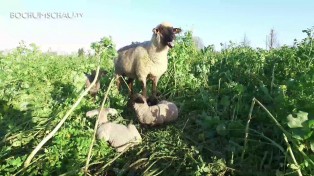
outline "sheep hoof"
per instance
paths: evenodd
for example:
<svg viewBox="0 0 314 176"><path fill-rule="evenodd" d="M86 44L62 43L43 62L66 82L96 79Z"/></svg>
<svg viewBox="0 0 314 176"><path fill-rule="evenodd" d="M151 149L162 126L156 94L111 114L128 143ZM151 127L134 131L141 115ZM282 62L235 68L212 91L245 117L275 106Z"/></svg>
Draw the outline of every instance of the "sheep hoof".
<svg viewBox="0 0 314 176"><path fill-rule="evenodd" d="M148 107L149 106L153 106L158 104L158 100L156 96L150 96L147 100Z"/></svg>

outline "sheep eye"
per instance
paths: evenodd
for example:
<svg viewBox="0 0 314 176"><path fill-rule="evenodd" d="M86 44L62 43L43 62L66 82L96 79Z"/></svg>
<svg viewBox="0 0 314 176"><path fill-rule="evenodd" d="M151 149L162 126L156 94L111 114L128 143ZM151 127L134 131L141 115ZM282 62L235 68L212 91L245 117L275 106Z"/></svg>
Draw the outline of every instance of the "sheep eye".
<svg viewBox="0 0 314 176"><path fill-rule="evenodd" d="M156 35L159 31L159 29L158 28L154 28L153 31Z"/></svg>
<svg viewBox="0 0 314 176"><path fill-rule="evenodd" d="M180 33L181 31L181 29L179 28L173 28L173 33L176 34Z"/></svg>

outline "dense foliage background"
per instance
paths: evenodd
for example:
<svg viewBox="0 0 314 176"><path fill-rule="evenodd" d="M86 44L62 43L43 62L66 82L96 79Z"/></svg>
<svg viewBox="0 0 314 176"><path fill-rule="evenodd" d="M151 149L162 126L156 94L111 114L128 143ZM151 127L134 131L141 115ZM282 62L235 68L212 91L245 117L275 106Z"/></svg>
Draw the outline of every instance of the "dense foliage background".
<svg viewBox="0 0 314 176"><path fill-rule="evenodd" d="M159 82L160 98L174 101L180 109L179 120L171 124L155 128L148 128L139 125L132 110L127 107L127 92L126 87L120 94L114 86L109 92L109 100L105 106L118 109L120 116L113 119L122 124L134 123L142 134L143 143L120 155L115 152L106 142L97 141L93 147L90 169L91 175L298 175L314 175L314 65L313 28L302 31L307 35L302 41L295 41L294 45L267 50L231 43L219 52L211 45L200 50L195 47L191 31L186 33L178 38L176 46L170 51L168 71ZM91 46L101 57L101 67L109 71L107 78L102 79L102 90L95 103L91 97L86 96L55 136L45 144L37 154L28 168L23 169L23 162L34 148L57 124L85 88L85 79L84 72L89 72L97 67L98 61L96 57L84 54L82 50L76 55L61 56L53 53L42 53L35 44L27 46L22 42L16 49L7 54L0 54L0 175L58 175L62 174L75 175L82 175L92 137L95 120L84 117L87 111L99 107L113 75L113 59L116 55L116 49L110 38L105 37ZM289 142L285 141L284 133ZM138 85L136 91L141 91ZM273 119L266 110L272 114Z"/></svg>

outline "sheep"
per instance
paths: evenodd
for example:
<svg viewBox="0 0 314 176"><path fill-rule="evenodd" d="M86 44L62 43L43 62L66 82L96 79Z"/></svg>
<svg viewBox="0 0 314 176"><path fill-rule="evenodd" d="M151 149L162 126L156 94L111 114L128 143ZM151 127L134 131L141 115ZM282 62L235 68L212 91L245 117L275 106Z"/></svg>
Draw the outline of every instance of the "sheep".
<svg viewBox="0 0 314 176"><path fill-rule="evenodd" d="M108 73L104 70L99 70L99 72L95 85L90 89L89 93L95 100L95 98L97 94L100 89L100 79L106 75ZM96 71L94 69L91 73L91 74L84 73L87 79L86 80L86 88L90 86L90 85L93 81L94 80L96 75Z"/></svg>
<svg viewBox="0 0 314 176"><path fill-rule="evenodd" d="M138 79L142 84L142 95L146 97L147 93L146 86L147 77L152 80L152 92L153 96L156 96L157 90L157 85L160 78L165 72L167 70L168 60L167 56L169 49L174 46L175 35L181 32L181 28L173 28L171 24L165 22L158 25L158 26L153 29L153 34L151 40L146 42L138 43L134 43L130 45L124 47L118 50L118 56L114 62L115 68L115 72L117 79L117 86L120 90L121 76L128 77L127 81L129 88L129 94L132 95L133 93L133 83L134 79Z"/></svg>
<svg viewBox="0 0 314 176"><path fill-rule="evenodd" d="M178 117L178 109L176 105L174 103L166 101L160 101L157 105L149 106L146 99L143 95L139 94L135 94L132 99L133 99L133 107L140 123L143 124L151 126L159 125L173 121L177 119Z"/></svg>
<svg viewBox="0 0 314 176"><path fill-rule="evenodd" d="M121 152L123 151L130 146L133 146L137 144L141 143L142 139L141 136L136 128L132 123L127 126L121 124L117 124L113 122L108 122L107 114L114 115L118 113L116 109L110 108L106 108L101 111L98 109L92 110L87 112L86 115L88 117L92 117L99 114L100 112L99 119L99 123L97 131L97 137L98 139L108 141L112 147L116 149L117 152Z"/></svg>

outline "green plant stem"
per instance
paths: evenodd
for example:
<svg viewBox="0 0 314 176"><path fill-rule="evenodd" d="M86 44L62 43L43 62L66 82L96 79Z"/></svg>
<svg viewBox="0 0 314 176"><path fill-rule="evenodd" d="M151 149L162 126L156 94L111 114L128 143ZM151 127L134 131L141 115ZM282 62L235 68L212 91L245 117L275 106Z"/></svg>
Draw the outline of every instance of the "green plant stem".
<svg viewBox="0 0 314 176"><path fill-rule="evenodd" d="M272 119L275 123L283 132L287 137L287 139L289 139L299 151L303 157L305 157L314 167L314 163L313 160L308 157L299 147L297 143L293 140L290 134L290 133L287 132L280 124L273 115L269 112L267 108L255 98L252 99L257 102L267 113Z"/></svg>
<svg viewBox="0 0 314 176"><path fill-rule="evenodd" d="M23 168L19 170L19 171L14 174L13 175L13 176L18 175L22 172L23 172L27 169L24 167ZM45 156L43 155L41 156L40 156L31 162L31 164L36 162L38 160L42 158L43 157Z"/></svg>
<svg viewBox="0 0 314 176"><path fill-rule="evenodd" d="M85 166L84 164L84 166L73 170L71 170L67 172L60 175L59 176L74 175L74 173L79 172L77 171L82 171L83 173ZM89 164L89 166L96 165L96 164L100 164L103 162L99 161L95 161L94 163Z"/></svg>
<svg viewBox="0 0 314 176"><path fill-rule="evenodd" d="M89 151L86 162L85 169L85 173L87 173L90 160L93 146L94 143L97 130L99 121L99 117L101 113L100 114L99 112L98 117L95 124L94 131L92 139L90 146ZM103 110L104 106L105 103L108 97L109 91L110 90L115 79L113 78L112 78L105 95L104 100L103 100L101 105L100 112Z"/></svg>
<svg viewBox="0 0 314 176"><path fill-rule="evenodd" d="M284 154L285 154L285 152L284 148L274 141L263 134L255 130L250 128L249 130L256 133L262 137L263 138L270 142L271 144L275 146Z"/></svg>
<svg viewBox="0 0 314 176"><path fill-rule="evenodd" d="M271 118L275 123L277 127L279 127L287 136L291 136L290 135L280 124L277 120L269 111L264 105L255 98L253 98L253 102L254 101L259 104L259 107L260 105Z"/></svg>
<svg viewBox="0 0 314 176"><path fill-rule="evenodd" d="M275 77L275 71L276 63L275 63L272 70L271 83L270 88L270 92L272 95L273 91L273 87L275 84L274 85Z"/></svg>
<svg viewBox="0 0 314 176"><path fill-rule="evenodd" d="M100 171L101 171L111 164L112 163L126 152L130 146L128 147L116 156L111 160L105 164L105 165L101 167L97 173L95 173L95 175L99 175Z"/></svg>
<svg viewBox="0 0 314 176"><path fill-rule="evenodd" d="M250 109L248 117L248 120L246 126L245 132L244 145L241 157L241 162L243 162L244 157L247 146L248 137L249 125L252 118L252 114L255 103L254 98L253 98Z"/></svg>
<svg viewBox="0 0 314 176"><path fill-rule="evenodd" d="M288 141L287 137L283 132L283 136L285 141L287 145L287 148L290 154L293 161L297 168L297 172L299 176L302 176L302 171L301 173L300 167L295 158L292 149L291 151L291 147Z"/></svg>
<svg viewBox="0 0 314 176"><path fill-rule="evenodd" d="M268 151L266 151L265 150L264 155L260 164L260 168L258 169L262 170L264 164L267 157Z"/></svg>
<svg viewBox="0 0 314 176"><path fill-rule="evenodd" d="M83 98L88 92L95 84L97 80L98 79L94 79L92 83L90 85L80 96L77 101L73 104L71 108L57 125L42 141L38 144L28 157L24 163L24 168L27 168L29 165L32 159L35 155L49 139L51 139L53 136L60 128L66 120L74 110L79 104ZM99 73L100 67L98 65L95 77L97 78Z"/></svg>

